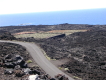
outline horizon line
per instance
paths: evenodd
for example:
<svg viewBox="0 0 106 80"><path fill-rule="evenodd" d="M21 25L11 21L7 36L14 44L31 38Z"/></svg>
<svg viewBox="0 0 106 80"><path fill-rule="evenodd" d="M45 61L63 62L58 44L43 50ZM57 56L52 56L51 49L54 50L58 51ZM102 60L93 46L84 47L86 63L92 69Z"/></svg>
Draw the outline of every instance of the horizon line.
<svg viewBox="0 0 106 80"><path fill-rule="evenodd" d="M14 13L4 13L0 14L1 15L7 15L18 14L22 14L35 13L41 13L54 12L59 12L63 11L61 12L66 11L75 11L79 10L77 11L82 10L87 10L100 9L106 9L106 8L90 8L86 9L77 9L65 10L60 10L48 11L44 11L32 12L26 12Z"/></svg>

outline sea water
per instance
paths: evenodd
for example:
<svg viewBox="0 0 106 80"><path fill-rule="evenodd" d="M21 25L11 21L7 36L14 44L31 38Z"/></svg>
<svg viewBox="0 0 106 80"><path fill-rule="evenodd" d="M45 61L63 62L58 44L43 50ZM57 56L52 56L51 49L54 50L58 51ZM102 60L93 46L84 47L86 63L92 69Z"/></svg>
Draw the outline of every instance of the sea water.
<svg viewBox="0 0 106 80"><path fill-rule="evenodd" d="M65 23L74 24L90 24L94 25L97 24L102 25L106 24L106 8L102 8L104 9L92 9L76 10L60 11L44 12L27 13L13 14L5 14L0 15L0 26L4 26L17 25L53 25Z"/></svg>

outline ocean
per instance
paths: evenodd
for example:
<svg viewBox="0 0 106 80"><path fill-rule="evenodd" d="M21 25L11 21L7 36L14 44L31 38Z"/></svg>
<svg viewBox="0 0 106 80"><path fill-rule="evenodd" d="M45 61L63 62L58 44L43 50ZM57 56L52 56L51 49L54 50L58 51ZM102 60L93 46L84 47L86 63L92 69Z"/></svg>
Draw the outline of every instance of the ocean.
<svg viewBox="0 0 106 80"><path fill-rule="evenodd" d="M60 11L44 12L27 13L13 14L5 14L0 15L0 24L1 28L3 26L18 25L53 25L66 23L73 24L88 24L97 25L95 24L100 25L106 25L106 8L101 8L103 9L92 9L76 10Z"/></svg>

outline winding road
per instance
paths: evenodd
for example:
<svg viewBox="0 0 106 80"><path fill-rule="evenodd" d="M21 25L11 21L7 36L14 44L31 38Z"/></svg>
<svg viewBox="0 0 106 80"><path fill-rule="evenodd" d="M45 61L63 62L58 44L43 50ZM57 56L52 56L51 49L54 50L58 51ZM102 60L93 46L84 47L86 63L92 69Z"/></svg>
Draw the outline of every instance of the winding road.
<svg viewBox="0 0 106 80"><path fill-rule="evenodd" d="M43 54L43 53L39 47L35 44L34 43L22 42L10 41L0 40L0 42L4 42L11 43L19 44L25 47L35 61L44 71L52 77L56 76L55 75L60 73L63 74L69 78L69 80L75 80L60 70L48 60L47 59Z"/></svg>

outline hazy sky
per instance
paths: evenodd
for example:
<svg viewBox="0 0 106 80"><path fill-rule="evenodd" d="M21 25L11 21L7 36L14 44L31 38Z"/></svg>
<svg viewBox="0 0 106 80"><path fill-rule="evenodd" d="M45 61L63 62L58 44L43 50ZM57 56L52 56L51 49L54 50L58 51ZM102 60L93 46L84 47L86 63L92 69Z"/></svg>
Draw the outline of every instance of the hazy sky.
<svg viewBox="0 0 106 80"><path fill-rule="evenodd" d="M8 14L19 13L23 13L38 12L42 12L51 11L55 11L70 10L85 9L100 8L106 8L106 0L0 0L0 14Z"/></svg>

